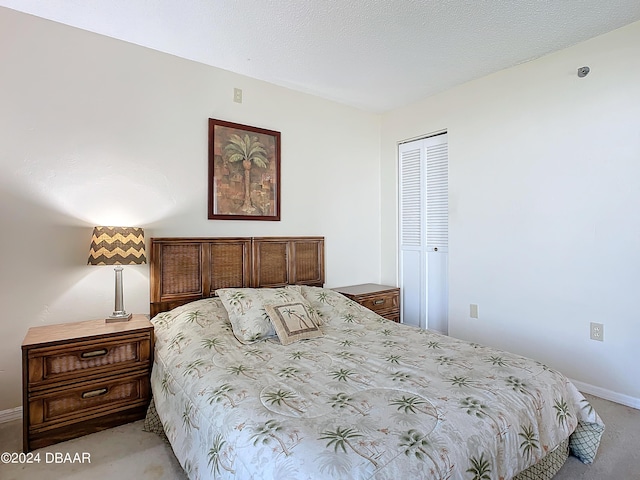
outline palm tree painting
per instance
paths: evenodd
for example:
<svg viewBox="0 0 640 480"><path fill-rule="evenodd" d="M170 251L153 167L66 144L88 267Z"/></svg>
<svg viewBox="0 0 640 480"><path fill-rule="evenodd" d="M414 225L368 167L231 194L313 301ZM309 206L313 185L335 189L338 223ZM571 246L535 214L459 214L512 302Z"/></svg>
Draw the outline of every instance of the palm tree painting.
<svg viewBox="0 0 640 480"><path fill-rule="evenodd" d="M209 219L239 219L280 220L279 186L280 182L280 132L211 119L209 123Z"/></svg>
<svg viewBox="0 0 640 480"><path fill-rule="evenodd" d="M254 165L267 169L269 161L266 155L267 153L265 147L259 140L257 136L252 136L245 134L243 138L236 134L230 135L230 137L224 149L228 162L232 163L237 162L241 162L244 169L244 201L241 210L247 214L251 214L255 212L256 208L252 203L250 193L250 170Z"/></svg>

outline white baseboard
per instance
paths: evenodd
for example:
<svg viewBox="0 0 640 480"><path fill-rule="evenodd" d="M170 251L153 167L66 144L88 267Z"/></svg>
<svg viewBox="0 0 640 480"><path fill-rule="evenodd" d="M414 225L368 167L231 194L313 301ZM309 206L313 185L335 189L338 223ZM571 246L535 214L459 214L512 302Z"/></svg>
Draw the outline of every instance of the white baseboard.
<svg viewBox="0 0 640 480"><path fill-rule="evenodd" d="M20 419L22 419L22 406L11 409L0 411L0 424Z"/></svg>
<svg viewBox="0 0 640 480"><path fill-rule="evenodd" d="M592 385L574 380L570 381L577 387L579 391L589 394L624 405L640 410L640 398L633 397Z"/></svg>

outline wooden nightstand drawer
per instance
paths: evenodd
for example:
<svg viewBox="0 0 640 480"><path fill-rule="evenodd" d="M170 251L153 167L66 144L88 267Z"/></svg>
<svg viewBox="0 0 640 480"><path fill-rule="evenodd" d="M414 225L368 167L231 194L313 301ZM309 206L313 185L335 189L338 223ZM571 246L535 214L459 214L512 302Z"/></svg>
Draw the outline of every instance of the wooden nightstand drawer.
<svg viewBox="0 0 640 480"><path fill-rule="evenodd" d="M380 312L392 309L397 309L399 306L399 296L394 292L386 292L384 293L371 295L362 297L358 303L371 310L376 312Z"/></svg>
<svg viewBox="0 0 640 480"><path fill-rule="evenodd" d="M143 366L149 364L151 353L151 340L148 332L144 334L120 336L115 339L93 340L71 343L63 347L57 346L31 349L28 356L29 386L31 390L43 388L52 383L68 380L76 381L116 368L120 371L124 369Z"/></svg>
<svg viewBox="0 0 640 480"><path fill-rule="evenodd" d="M100 382L88 382L76 385L72 388L62 388L31 396L29 403L29 415L32 423L29 428L31 432L41 431L49 427L57 428L67 423L73 423L120 409L126 409L136 405L145 404L149 396L149 377L146 371L137 374L121 377L116 377Z"/></svg>
<svg viewBox="0 0 640 480"><path fill-rule="evenodd" d="M334 288L334 290L344 295L365 307L392 321L396 322L400 322L400 289L396 287L387 286L375 284L363 284L344 287Z"/></svg>

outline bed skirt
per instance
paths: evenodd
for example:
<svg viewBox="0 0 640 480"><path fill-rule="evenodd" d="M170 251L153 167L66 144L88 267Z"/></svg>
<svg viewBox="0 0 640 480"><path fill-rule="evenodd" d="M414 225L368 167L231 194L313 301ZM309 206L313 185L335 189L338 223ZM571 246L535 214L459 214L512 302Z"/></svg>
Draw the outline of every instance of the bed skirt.
<svg viewBox="0 0 640 480"><path fill-rule="evenodd" d="M156 409L153 396L148 407L146 416L144 422L143 430L147 432L155 433L161 437L166 443L170 445L170 443L165 433L163 426Z"/></svg>
<svg viewBox="0 0 640 480"><path fill-rule="evenodd" d="M523 471L514 477L514 480L551 480L561 468L563 466L569 455L569 440L568 438L546 455L542 460Z"/></svg>

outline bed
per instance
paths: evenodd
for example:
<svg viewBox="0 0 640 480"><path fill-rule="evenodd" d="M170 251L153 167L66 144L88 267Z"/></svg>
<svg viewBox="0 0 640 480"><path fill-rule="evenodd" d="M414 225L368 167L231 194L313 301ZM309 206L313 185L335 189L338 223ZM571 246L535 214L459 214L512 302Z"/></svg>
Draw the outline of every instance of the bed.
<svg viewBox="0 0 640 480"><path fill-rule="evenodd" d="M320 237L167 238L151 240L151 309L155 331L155 356L152 377L153 402L147 420L158 417L161 428L190 479L387 479L410 478L443 479L550 479L563 464L569 451L587 464L593 461L605 424L567 377L542 363L513 354L386 320L334 291L324 288L324 239Z"/></svg>

